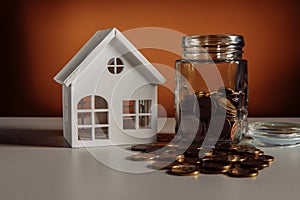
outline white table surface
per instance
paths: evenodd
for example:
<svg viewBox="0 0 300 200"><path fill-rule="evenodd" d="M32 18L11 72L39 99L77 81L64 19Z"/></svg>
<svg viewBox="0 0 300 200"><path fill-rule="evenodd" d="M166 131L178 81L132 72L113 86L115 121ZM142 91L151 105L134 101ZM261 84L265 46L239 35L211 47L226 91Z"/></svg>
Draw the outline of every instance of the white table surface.
<svg viewBox="0 0 300 200"><path fill-rule="evenodd" d="M300 145L295 147L267 148L260 147L266 154L273 155L276 160L271 166L261 171L257 178L232 178L222 175L200 175L196 177L180 177L168 175L163 171L139 174L125 173L110 168L104 165L96 159L85 149L72 149L68 147L62 135L61 118L0 118L0 200L54 200L58 199L69 200L108 200L112 199L133 200L137 199L141 200L166 199L174 200L193 199L216 200L220 199L241 200L277 200L300 199ZM262 120L285 121L291 121L300 122L300 118L265 118ZM174 120L168 120L162 131L167 132L172 129ZM110 147L104 147L98 151L108 152ZM257 118L249 120L261 120Z"/></svg>

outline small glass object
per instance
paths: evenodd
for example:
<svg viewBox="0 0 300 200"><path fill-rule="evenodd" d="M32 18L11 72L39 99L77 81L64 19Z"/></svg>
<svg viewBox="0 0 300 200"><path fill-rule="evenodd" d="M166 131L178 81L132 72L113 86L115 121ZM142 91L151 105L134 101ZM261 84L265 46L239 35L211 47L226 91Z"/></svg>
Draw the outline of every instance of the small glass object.
<svg viewBox="0 0 300 200"><path fill-rule="evenodd" d="M175 129L176 133L181 135L184 139L202 142L207 138L207 140L238 143L247 130L248 96L247 61L242 58L244 43L244 38L240 35L193 35L191 36L184 36L182 40L183 54L183 58L176 61L175 89L176 127Z"/></svg>
<svg viewBox="0 0 300 200"><path fill-rule="evenodd" d="M262 144L270 146L278 146L295 145L300 143L300 124L298 123L282 122L266 122L259 121L257 122L249 123L249 131L247 135L248 136L252 137L255 141L257 141Z"/></svg>

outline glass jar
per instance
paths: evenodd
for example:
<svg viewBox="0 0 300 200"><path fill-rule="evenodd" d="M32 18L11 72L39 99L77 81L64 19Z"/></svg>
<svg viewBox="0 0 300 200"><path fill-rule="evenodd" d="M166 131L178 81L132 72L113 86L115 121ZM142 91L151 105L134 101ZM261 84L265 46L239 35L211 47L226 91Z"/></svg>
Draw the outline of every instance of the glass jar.
<svg viewBox="0 0 300 200"><path fill-rule="evenodd" d="M242 58L244 43L244 38L240 35L193 35L191 36L184 36L182 40L183 54L183 58L176 61L175 88L175 92L176 126L175 130L177 134L181 136L181 139L204 143L207 145L213 145L217 142L225 142L238 143L247 131L248 84L247 71L247 60Z"/></svg>

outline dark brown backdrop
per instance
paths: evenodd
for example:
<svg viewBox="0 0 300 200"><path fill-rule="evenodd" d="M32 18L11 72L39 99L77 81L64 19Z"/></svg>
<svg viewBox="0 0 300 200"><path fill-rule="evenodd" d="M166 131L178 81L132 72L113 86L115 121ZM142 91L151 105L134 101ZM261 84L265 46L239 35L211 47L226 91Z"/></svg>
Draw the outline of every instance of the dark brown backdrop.
<svg viewBox="0 0 300 200"><path fill-rule="evenodd" d="M256 1L215 1L189 0L181 1L177 0L169 1L133 1L53 0L30 0L18 1L14 0L1 4L1 81L0 116L61 116L61 86L53 81L53 77L92 35L97 30L115 27L122 31L134 28L151 26L168 28L189 34L224 33L234 33L244 35L246 40L245 57L249 62L249 73L250 103L249 108L250 116L300 116L299 74L300 76L299 55L300 38L299 29L299 2L290 0ZM167 52L148 49L141 52L152 62L161 63L172 67L177 56ZM159 93L159 103L165 107L169 116L174 116L173 103L173 93L161 87ZM173 74L169 74L168 80L173 78Z"/></svg>

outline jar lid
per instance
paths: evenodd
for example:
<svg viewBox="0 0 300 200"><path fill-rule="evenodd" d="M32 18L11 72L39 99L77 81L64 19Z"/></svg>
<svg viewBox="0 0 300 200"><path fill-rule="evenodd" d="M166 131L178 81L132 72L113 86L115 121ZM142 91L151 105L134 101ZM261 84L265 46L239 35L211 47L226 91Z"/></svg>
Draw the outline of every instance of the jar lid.
<svg viewBox="0 0 300 200"><path fill-rule="evenodd" d="M241 35L220 34L219 34L214 34L216 35L199 35L183 36L182 42L182 46L184 47L188 47L203 46L201 47L210 46L227 46L232 45L239 46L243 47L245 45L243 36Z"/></svg>

